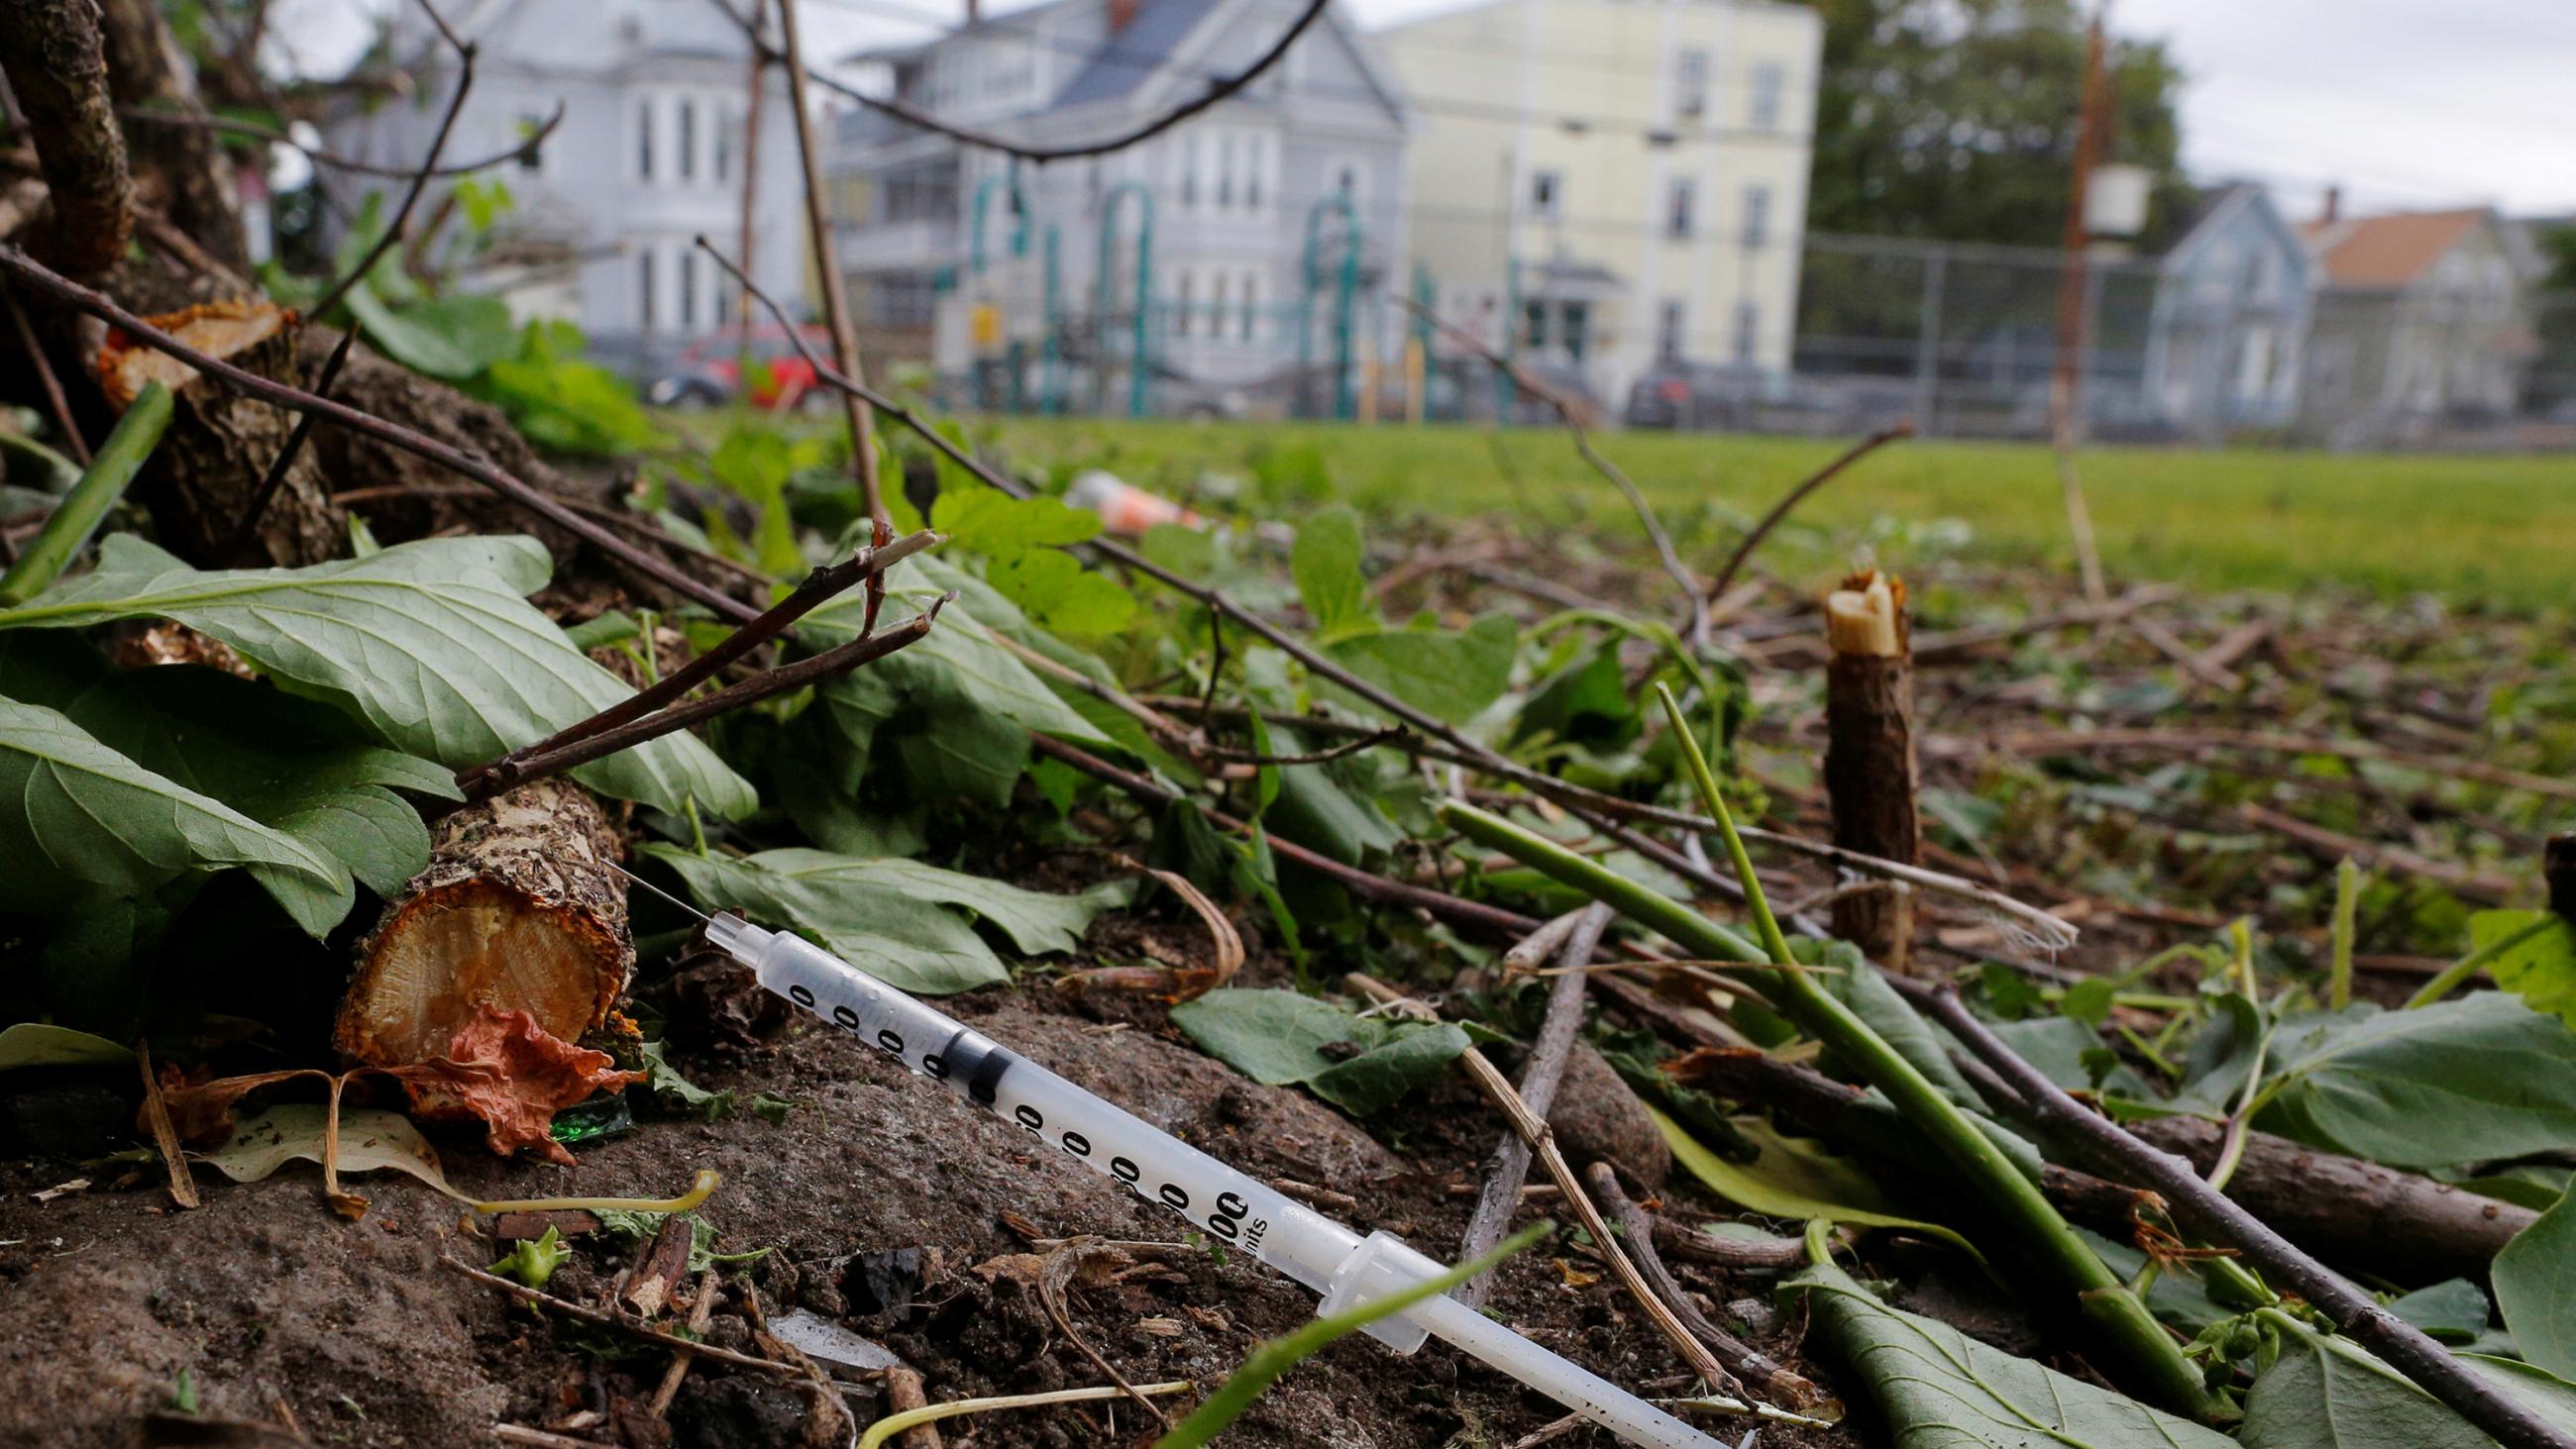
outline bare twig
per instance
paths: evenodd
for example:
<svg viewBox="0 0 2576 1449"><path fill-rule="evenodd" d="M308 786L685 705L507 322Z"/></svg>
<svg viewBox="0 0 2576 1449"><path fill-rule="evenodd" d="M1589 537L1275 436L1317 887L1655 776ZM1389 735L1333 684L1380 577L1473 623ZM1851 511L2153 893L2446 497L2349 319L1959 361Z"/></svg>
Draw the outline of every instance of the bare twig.
<svg viewBox="0 0 2576 1449"><path fill-rule="evenodd" d="M474 83L478 46L457 36L437 10L432 0L415 0L442 38L456 53L459 64L454 90L421 167L413 173L403 198L378 238L356 264L327 290L310 311L316 318L327 314L354 286L367 277L381 258L400 243L411 216L430 181Z"/></svg>
<svg viewBox="0 0 2576 1449"><path fill-rule="evenodd" d="M229 559L243 558L255 538L261 522L315 424L313 413L302 413L256 487L220 556ZM327 398L357 337L358 329L354 323L342 335L313 384L314 395Z"/></svg>
<svg viewBox="0 0 2576 1449"><path fill-rule="evenodd" d="M1325 14L1330 0L1310 0L1306 8L1267 50L1237 73L1212 79L1205 91L1118 134L1094 141L1047 146L1027 144L939 119L904 102L869 95L824 73L798 71L804 78L866 108L915 127L970 145L1037 163L1101 156L1127 149L1159 135L1244 89L1281 59L1293 43ZM756 50L775 60L784 60L726 0L716 0L717 6L742 29Z"/></svg>
<svg viewBox="0 0 2576 1449"><path fill-rule="evenodd" d="M694 1349L676 1352L649 1404L648 1414L658 1421L664 1417L694 1362ZM693 1340L703 1340L717 1297L717 1277L714 1267L701 1271L687 1322L688 1335Z"/></svg>
<svg viewBox="0 0 2576 1449"><path fill-rule="evenodd" d="M2576 801L2576 783L2471 759L2440 756L2396 749L2366 740L2211 728L2141 728L2082 731L2029 731L1990 736L1986 745L1998 752L2021 755L2129 752L2182 753L2205 749L2291 755L2325 755L2401 768Z"/></svg>
<svg viewBox="0 0 2576 1449"><path fill-rule="evenodd" d="M1853 464L1888 443L1914 435L1914 422L1908 418L1861 440L1791 489L1748 530L1710 583L1703 597L1704 607L1713 611L1761 542L1798 504Z"/></svg>
<svg viewBox="0 0 2576 1449"><path fill-rule="evenodd" d="M807 658L762 672L718 692L676 704L617 725L584 733L588 725L574 727L574 738L533 754L507 757L462 771L457 780L469 801L487 799L519 784L546 778L786 692L828 679L903 649L930 633L939 610L953 595L943 595L904 626L878 634L864 635Z"/></svg>
<svg viewBox="0 0 2576 1449"><path fill-rule="evenodd" d="M1742 1387L1728 1370L1656 1294L1617 1241L1556 1144L1547 1122L1531 1110L1509 1082L1476 1047L1468 1046L1458 1061L1529 1145L1629 1294L1706 1385L1722 1392L1736 1392ZM1436 1021L1437 1015L1392 987L1356 971L1345 976L1346 986L1424 1018Z"/></svg>
<svg viewBox="0 0 2576 1449"><path fill-rule="evenodd" d="M1398 724L1355 737L1323 750L1290 755L1265 755L1212 744L1202 744L1198 749L1204 758L1225 763L1261 767L1291 767L1326 763L1382 745L1400 743L1410 737L1407 728Z"/></svg>
<svg viewBox="0 0 2576 1449"><path fill-rule="evenodd" d="M2413 1326L2391 1313L2202 1180L2190 1162L2156 1149L2079 1103L2012 1050L1964 1005L1954 988L1931 988L1887 976L1893 986L1933 1016L2024 1099L2044 1126L2101 1170L2160 1192L2178 1223L2213 1242L2232 1247L2325 1315L2343 1334L2511 1449L2576 1449L2576 1437L2553 1427L2497 1384L2477 1374Z"/></svg>
<svg viewBox="0 0 2576 1449"><path fill-rule="evenodd" d="M1638 485L1592 445L1581 405L1536 378L1479 339L1439 317L1432 309L1409 297L1397 297L1399 304L1504 374L1520 390L1550 406L1568 431L1579 455L1624 495L1652 542L1665 570L1681 588L1689 614L1689 633L1694 647L1705 649L1709 644L1707 612L1696 577L1680 558L1668 534Z"/></svg>
<svg viewBox="0 0 2576 1449"><path fill-rule="evenodd" d="M423 176L433 179L458 177L525 160L534 154L559 126L567 111L560 101L552 113L513 148L472 160L426 167L406 167L357 160L299 141L289 132L236 117L214 114L181 114L149 107L120 106L117 113L126 120L207 130L294 149L316 166L386 179L405 180Z"/></svg>
<svg viewBox="0 0 2576 1449"><path fill-rule="evenodd" d="M443 1255L439 1260L443 1268L532 1305L585 1322L615 1330L674 1350L685 1350L704 1359L762 1371L785 1380L798 1381L807 1378L805 1371L794 1364L745 1354L708 1343L683 1338L625 1316L546 1293Z"/></svg>
<svg viewBox="0 0 2576 1449"><path fill-rule="evenodd" d="M1657 1255L1655 1221L1646 1209L1628 1198L1619 1185L1616 1168L1607 1161L1595 1161L1585 1172L1593 1193L1619 1222L1625 1234L1625 1247L1664 1303L1737 1377L1795 1410L1813 1409L1828 1397L1817 1385L1719 1327L1703 1314Z"/></svg>
<svg viewBox="0 0 2576 1449"><path fill-rule="evenodd" d="M1545 1120L1582 1023L1586 974L1573 970L1557 977L1552 986L1545 1017L1518 1086L1523 1100L1532 1116ZM1507 1131L1489 1158L1492 1164L1461 1244L1459 1261L1469 1261L1488 1253L1502 1240L1518 1207L1531 1158L1531 1145L1518 1131ZM1540 946L1540 952L1553 951L1560 964L1589 963L1614 913L1596 902L1573 914L1561 930L1555 920L1512 950L1516 954L1553 933L1559 940L1555 946ZM1490 1271L1461 1285L1452 1295L1470 1307L1480 1307L1493 1291L1495 1276Z"/></svg>
<svg viewBox="0 0 2576 1449"><path fill-rule="evenodd" d="M941 541L942 536L924 529L880 548L865 545L846 560L814 569L794 591L704 653L614 705L545 738L470 769L458 781L471 798L486 798L526 782L528 763L641 718L678 700L731 664L777 636L825 602L852 586Z"/></svg>
<svg viewBox="0 0 2576 1449"><path fill-rule="evenodd" d="M2391 875L2414 874L2437 882L2458 895L2492 905L2501 905L2513 895L2513 882L2452 863L2430 858L2403 847L2364 840L2247 801L2238 808L2247 823L2285 836L2315 858L2330 865L2355 858Z"/></svg>
<svg viewBox="0 0 2576 1449"><path fill-rule="evenodd" d="M75 420L60 382L23 309L17 302L14 289L0 282L0 305L5 305L16 337L36 372L50 412L63 441L64 450L85 470L93 460L91 451Z"/></svg>
<svg viewBox="0 0 2576 1449"><path fill-rule="evenodd" d="M352 407L261 376L181 342L96 291L53 272L13 245L0 244L0 267L52 299L117 327L131 340L177 358L236 391L320 418L431 461L476 481L566 530L666 589L738 622L756 617L760 611L677 569L669 561L635 546L579 512L478 455Z"/></svg>

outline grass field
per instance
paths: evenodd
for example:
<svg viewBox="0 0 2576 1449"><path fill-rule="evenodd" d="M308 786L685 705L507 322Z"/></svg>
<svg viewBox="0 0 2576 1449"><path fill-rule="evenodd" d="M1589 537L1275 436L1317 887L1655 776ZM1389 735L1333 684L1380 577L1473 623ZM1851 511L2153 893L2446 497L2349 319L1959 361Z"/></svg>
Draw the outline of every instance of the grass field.
<svg viewBox="0 0 2576 1449"><path fill-rule="evenodd" d="M2430 591L2456 604L2551 610L2576 602L2576 458L2091 448L2079 457L2107 570L2117 579L2168 579L2208 588L2344 584L2385 595ZM1017 461L1051 468L1100 465L1158 491L1187 492L1202 471L1324 480L1333 493L1372 513L1460 515L1513 508L1533 497L1543 511L1571 505L1607 525L1630 526L1628 509L1557 431L1424 428L1006 418L976 425ZM1970 529L1970 551L1989 558L2072 561L2053 460L2040 445L1904 441L1879 451L1813 497L1798 515L1833 540L1784 541L1785 563L1822 569L1882 518L1903 527L1956 519ZM1845 446L1837 441L1635 433L1603 437L1602 449L1636 479L1700 566L1722 557L1738 525Z"/></svg>

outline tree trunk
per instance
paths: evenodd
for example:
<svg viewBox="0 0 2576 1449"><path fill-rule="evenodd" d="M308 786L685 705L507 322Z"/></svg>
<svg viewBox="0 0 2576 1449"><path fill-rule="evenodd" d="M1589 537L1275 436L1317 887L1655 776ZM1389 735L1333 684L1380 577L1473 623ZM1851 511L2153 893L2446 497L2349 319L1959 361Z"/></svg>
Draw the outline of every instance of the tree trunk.
<svg viewBox="0 0 2576 1449"><path fill-rule="evenodd" d="M1835 845L1907 864L1919 864L1918 772L1913 741L1913 696L1904 587L1902 581L1871 571L1848 578L1827 600L1827 751L1824 771L1834 825ZM1901 882L1879 882L1833 903L1834 931L1892 970L1909 973L1913 917L1911 893Z"/></svg>
<svg viewBox="0 0 2576 1449"><path fill-rule="evenodd" d="M235 537L295 424L295 414L200 377L194 368L149 348L112 345L99 358L100 385L110 404L122 410L150 379L162 381L175 392L173 420L145 470L143 493L164 542L192 562L218 568L244 564L299 566L337 557L345 550L345 521L330 501L312 449L299 453L236 557ZM294 315L263 300L205 304L148 320L199 349L274 380L299 384Z"/></svg>
<svg viewBox="0 0 2576 1449"><path fill-rule="evenodd" d="M33 139L53 203L52 231L40 251L60 270L78 278L94 278L112 268L124 254L132 226L132 187L124 145L113 111L96 9L90 0L8 0L0 5L0 60Z"/></svg>
<svg viewBox="0 0 2576 1449"><path fill-rule="evenodd" d="M351 1059L374 1065L405 1065L445 1053L454 1034L484 1007L528 1012L544 1032L569 1043L602 1025L622 994L634 959L623 881L610 866L620 855L617 840L593 797L568 782L546 779L457 811L437 823L431 864L389 902L376 929L360 948L360 964L339 1012L334 1044Z"/></svg>
<svg viewBox="0 0 2576 1449"><path fill-rule="evenodd" d="M206 128L144 121L136 123L130 163L139 187L199 247L238 273L250 271L249 243L239 214L234 168L216 133ZM180 51L153 0L100 0L100 25L111 93L119 105L199 117L205 114L192 66Z"/></svg>

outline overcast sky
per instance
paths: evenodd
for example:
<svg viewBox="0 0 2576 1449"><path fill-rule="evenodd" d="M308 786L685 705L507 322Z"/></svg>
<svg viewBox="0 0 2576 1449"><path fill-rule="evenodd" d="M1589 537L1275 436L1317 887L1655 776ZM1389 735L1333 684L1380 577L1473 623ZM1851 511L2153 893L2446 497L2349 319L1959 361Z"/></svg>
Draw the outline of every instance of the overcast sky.
<svg viewBox="0 0 2576 1449"><path fill-rule="evenodd" d="M2182 118L2185 168L2198 180L2254 179L2270 183L2294 218L2312 213L2326 184L2341 183L2349 207L2396 210L2493 203L2517 213L2576 214L2576 0L2112 0L2115 33L2167 39L2186 74ZM803 0L811 51L836 55L870 42L925 35L927 27L891 18L907 14L957 21L964 0ZM381 9L389 0L302 0L308 50L327 53L356 5ZM1459 0L1343 0L1367 29L1457 7ZM1017 7L992 0L988 15Z"/></svg>

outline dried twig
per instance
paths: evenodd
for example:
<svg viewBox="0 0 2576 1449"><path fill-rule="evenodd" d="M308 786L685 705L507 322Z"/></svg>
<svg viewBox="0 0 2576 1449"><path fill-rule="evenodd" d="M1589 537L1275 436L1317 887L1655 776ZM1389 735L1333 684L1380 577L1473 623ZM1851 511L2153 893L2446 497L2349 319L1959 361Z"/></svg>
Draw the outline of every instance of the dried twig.
<svg viewBox="0 0 2576 1449"><path fill-rule="evenodd" d="M448 25L431 0L415 0L443 40L456 52L459 65L454 92L433 136L425 161L412 175L405 194L380 235L358 262L326 291L310 311L316 318L327 314L355 285L368 276L380 259L401 241L411 216L428 185L474 83L478 46L459 37Z"/></svg>
<svg viewBox="0 0 2576 1449"><path fill-rule="evenodd" d="M1509 1082L1476 1047L1468 1046L1458 1061L1529 1145L1629 1294L1708 1387L1733 1392L1741 1387L1730 1372L1657 1295L1618 1243L1556 1144L1546 1120L1533 1113ZM1369 975L1353 972L1344 977L1345 986L1434 1021L1437 1014Z"/></svg>
<svg viewBox="0 0 2576 1449"><path fill-rule="evenodd" d="M2510 1449L2576 1449L2576 1437L2553 1427L2496 1383L2481 1377L2417 1329L2352 1286L2204 1181L2188 1161L2156 1149L2079 1103L2012 1050L1967 1008L1953 988L1932 988L1888 976L1890 983L1938 1021L2028 1103L2036 1117L2066 1145L2106 1172L2160 1192L2177 1222L2208 1240L2241 1250L2247 1260L2308 1301L2345 1335Z"/></svg>
<svg viewBox="0 0 2576 1449"><path fill-rule="evenodd" d="M63 441L63 449L85 470L93 460L91 451L74 418L59 379L13 291L6 283L0 283L0 306L5 306L15 334L26 356L35 370L49 410Z"/></svg>
<svg viewBox="0 0 2576 1449"><path fill-rule="evenodd" d="M648 1406L649 1415L657 1421L663 1418L694 1363L694 1349L684 1349L675 1354ZM703 1340L718 1295L716 1271L711 1267L701 1272L687 1322L688 1335L693 1340ZM675 1214L671 1221L680 1221Z"/></svg>
<svg viewBox="0 0 2576 1449"><path fill-rule="evenodd" d="M2030 755L2127 752L2184 753L2207 749L2291 755L2322 755L2401 768L2576 801L2576 783L2466 758L2455 758L2397 749L2367 740L2213 728L2115 728L2084 731L2022 731L1991 736L1985 747L2007 754Z"/></svg>
<svg viewBox="0 0 2576 1449"><path fill-rule="evenodd" d="M1149 140L1241 91L1280 60L1294 42L1325 14L1330 0L1309 0L1308 6L1271 46L1239 72L1211 80L1205 91L1118 134L1095 141L1046 146L1028 144L939 119L904 102L867 94L822 72L801 72L808 80L866 108L884 114L911 126L973 146L1038 163L1108 155ZM717 7L742 28L756 51L773 60L785 60L724 0L716 0Z"/></svg>
<svg viewBox="0 0 2576 1449"><path fill-rule="evenodd" d="M171 1196L180 1208L193 1210L202 1207L202 1200L196 1190L184 1150L177 1135L152 1064L148 1044L138 1039L135 1049L144 1089L146 1118L168 1172Z"/></svg>
<svg viewBox="0 0 2576 1449"><path fill-rule="evenodd" d="M1791 489L1747 531L1724 565L1714 577L1703 595L1703 607L1713 612L1758 545L1799 503L1856 462L1888 443L1914 435L1914 423L1909 417L1861 440Z"/></svg>
<svg viewBox="0 0 2576 1449"><path fill-rule="evenodd" d="M2509 880L2448 862L2435 860L2400 846L2371 842L2248 802L2238 808L2247 823L2280 834L2328 865L2355 858L2387 873L2417 875L2438 882L2459 896L2499 906L2512 896L2514 888Z"/></svg>
<svg viewBox="0 0 2576 1449"><path fill-rule="evenodd" d="M123 257L131 233L134 190L124 141L115 123L97 5L85 3L14 3L0 6L0 59L46 180L53 216L48 252L76 275L104 274Z"/></svg>
<svg viewBox="0 0 2576 1449"><path fill-rule="evenodd" d="M1573 970L1555 978L1544 1019L1518 1087L1530 1114L1544 1121L1582 1024L1586 974ZM1481 1257L1500 1243L1518 1207L1531 1158L1531 1145L1517 1130L1509 1130L1490 1155L1492 1164L1461 1244L1460 1261ZM1507 954L1506 961L1553 934L1557 944L1539 946L1565 965L1589 963L1614 913L1595 903L1549 923ZM1451 1295L1471 1307L1479 1307L1491 1294L1496 1279L1490 1271L1464 1283Z"/></svg>
<svg viewBox="0 0 2576 1449"><path fill-rule="evenodd" d="M1627 1197L1620 1187L1615 1167L1607 1162L1593 1162L1585 1174L1595 1196L1619 1221L1625 1235L1625 1247L1660 1298L1736 1376L1797 1411L1815 1408L1829 1398L1816 1384L1725 1331L1705 1316L1657 1256L1655 1222L1647 1210Z"/></svg>
<svg viewBox="0 0 2576 1449"><path fill-rule="evenodd" d="M549 494L468 451L336 401L266 378L187 345L93 290L42 266L15 245L0 244L0 267L52 299L120 329L131 340L176 358L240 393L321 418L447 468L473 480L557 525L662 587L738 622L756 617L759 610L679 570L667 560L639 548Z"/></svg>
<svg viewBox="0 0 2576 1449"><path fill-rule="evenodd" d="M118 115L127 120L213 131L295 150L316 166L387 179L405 180L422 175L437 179L462 176L522 161L535 154L565 118L567 108L559 101L553 112L510 149L468 161L418 168L362 161L298 141L290 132L232 116L213 114L186 114L139 106L118 106Z"/></svg>
<svg viewBox="0 0 2576 1449"><path fill-rule="evenodd" d="M762 1371L785 1380L802 1381L809 1375L794 1364L737 1352L716 1345L683 1338L625 1316L553 1295L442 1255L439 1261L444 1268L532 1305L677 1350L685 1350L704 1359Z"/></svg>

